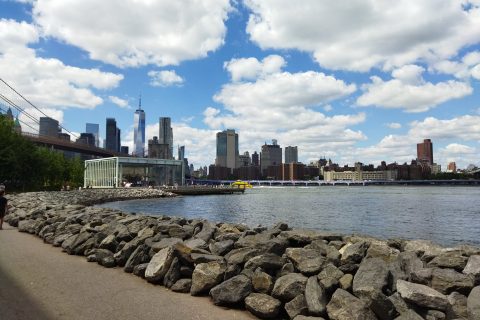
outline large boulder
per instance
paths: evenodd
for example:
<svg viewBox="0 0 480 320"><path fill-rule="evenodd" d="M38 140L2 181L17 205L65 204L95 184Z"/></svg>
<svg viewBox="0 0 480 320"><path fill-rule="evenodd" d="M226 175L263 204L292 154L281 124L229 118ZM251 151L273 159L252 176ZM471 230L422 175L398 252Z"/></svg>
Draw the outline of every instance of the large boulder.
<svg viewBox="0 0 480 320"><path fill-rule="evenodd" d="M220 305L229 306L236 305L242 303L245 298L252 292L252 284L250 279L246 275L241 274L225 281L214 287L210 291L210 295L215 305Z"/></svg>
<svg viewBox="0 0 480 320"><path fill-rule="evenodd" d="M412 303L421 307L430 308L438 310L446 310L449 306L448 298L444 295L436 290L424 285L412 283L402 280L397 280L397 289L402 298L408 302Z"/></svg>
<svg viewBox="0 0 480 320"><path fill-rule="evenodd" d="M246 309L256 316L263 319L276 319L281 309L282 304L279 300L272 297L266 294L260 293L253 293L245 298L245 303Z"/></svg>
<svg viewBox="0 0 480 320"><path fill-rule="evenodd" d="M226 261L227 260L228 264L232 265L243 264L247 261L255 256L256 256L261 252L257 249L251 248L238 248L240 249L235 249L231 251L227 254L225 256Z"/></svg>
<svg viewBox="0 0 480 320"><path fill-rule="evenodd" d="M285 309L290 318L290 319L294 319L296 316L300 315L304 315L308 313L308 309L306 303L305 297L302 293L287 303L285 305Z"/></svg>
<svg viewBox="0 0 480 320"><path fill-rule="evenodd" d="M363 301L346 291L342 289L337 289L333 295L330 301L327 306L327 310L329 318L333 320L377 320L377 318L374 314Z"/></svg>
<svg viewBox="0 0 480 320"><path fill-rule="evenodd" d="M457 292L453 292L448 296L448 300L451 306L448 311L447 316L450 319L464 319L468 318L467 309L467 297Z"/></svg>
<svg viewBox="0 0 480 320"><path fill-rule="evenodd" d="M272 292L272 296L286 302L291 300L300 294L303 294L305 291L305 287L308 279L301 274L295 273L291 273L277 279L274 285Z"/></svg>
<svg viewBox="0 0 480 320"><path fill-rule="evenodd" d="M215 224L211 223L207 221L203 221L202 224L202 228L200 232L195 235L195 238L201 239L207 243L212 238L216 228Z"/></svg>
<svg viewBox="0 0 480 320"><path fill-rule="evenodd" d="M166 288L170 288L181 278L181 274L180 270L181 266L178 257L174 257L170 266L163 279L163 283Z"/></svg>
<svg viewBox="0 0 480 320"><path fill-rule="evenodd" d="M255 270L255 271L252 276L252 283L254 291L256 292L268 294L270 293L273 287L273 281L272 277L268 274L264 272L259 268L260 269Z"/></svg>
<svg viewBox="0 0 480 320"><path fill-rule="evenodd" d="M389 271L386 262L381 258L371 258L369 259L364 259L361 264L357 272L354 277L353 282L353 293L358 297L367 297L371 298L375 293L380 292L387 286L388 282Z"/></svg>
<svg viewBox="0 0 480 320"><path fill-rule="evenodd" d="M223 240L225 241L214 242L209 245L210 252L213 254L218 255L224 255L233 249L234 244L234 240Z"/></svg>
<svg viewBox="0 0 480 320"><path fill-rule="evenodd" d="M287 248L285 253L287 257L291 260L297 270L304 274L308 276L316 274L320 271L322 267L326 260L318 251L313 249L295 248Z"/></svg>
<svg viewBox="0 0 480 320"><path fill-rule="evenodd" d="M480 319L480 286L476 286L478 287L473 288L468 297L467 304L467 309L469 320L478 319Z"/></svg>
<svg viewBox="0 0 480 320"><path fill-rule="evenodd" d="M468 258L464 256L459 252L449 252L443 253L438 256L434 257L428 264L429 267L451 268L461 272L465 267L467 263Z"/></svg>
<svg viewBox="0 0 480 320"><path fill-rule="evenodd" d="M150 257L148 253L149 249L147 245L142 245L138 246L128 259L124 267L124 271L130 273L132 273L136 265L142 264L150 261Z"/></svg>
<svg viewBox="0 0 480 320"><path fill-rule="evenodd" d="M467 264L464 269L463 272L465 274L470 275L474 277L476 281L476 284L480 284L480 255L473 255L469 257Z"/></svg>
<svg viewBox="0 0 480 320"><path fill-rule="evenodd" d="M341 255L340 263L343 265L360 263L364 257L369 246L367 242L364 241L360 241L353 244L348 244L340 250Z"/></svg>
<svg viewBox="0 0 480 320"><path fill-rule="evenodd" d="M326 312L327 297L325 292L318 282L317 277L313 276L308 278L306 285L305 292L305 298L309 313L313 315L324 315Z"/></svg>
<svg viewBox="0 0 480 320"><path fill-rule="evenodd" d="M473 277L457 272L452 269L445 269L435 268L432 273L431 287L439 291L444 294L448 294L454 291L460 292L461 293L468 294L474 285Z"/></svg>
<svg viewBox="0 0 480 320"><path fill-rule="evenodd" d="M169 269L172 262L174 258L174 251L173 247L168 247L161 250L152 257L145 272L145 279L150 282L159 282L163 280L163 278Z"/></svg>
<svg viewBox="0 0 480 320"><path fill-rule="evenodd" d="M175 292L186 293L190 292L192 283L191 279L182 278L184 279L179 279L170 289Z"/></svg>
<svg viewBox="0 0 480 320"><path fill-rule="evenodd" d="M253 257L246 262L244 267L245 269L256 270L257 268L261 268L266 271L270 273L276 272L278 270L282 268L285 263L285 259L275 254L270 253L266 253L258 256Z"/></svg>
<svg viewBox="0 0 480 320"><path fill-rule="evenodd" d="M192 285L190 291L191 295L198 295L206 292L221 282L223 278L226 268L223 263L215 262L210 262L208 263L201 263L196 266L193 272L192 277Z"/></svg>

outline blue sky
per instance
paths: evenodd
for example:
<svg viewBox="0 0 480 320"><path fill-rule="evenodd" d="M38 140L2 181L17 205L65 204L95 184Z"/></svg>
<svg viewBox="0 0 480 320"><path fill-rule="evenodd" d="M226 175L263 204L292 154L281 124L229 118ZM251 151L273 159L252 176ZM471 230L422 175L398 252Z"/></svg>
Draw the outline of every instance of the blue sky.
<svg viewBox="0 0 480 320"><path fill-rule="evenodd" d="M132 147L133 116L140 92L146 116L147 140L158 134L158 118L165 115L172 118L175 145L186 145L186 155L195 166L212 164L215 157L215 132L231 127L239 132L241 153L259 151L262 144L276 138L281 146L298 145L300 160L306 163L323 156L342 164L351 164L355 161L378 164L381 160L403 162L415 158L416 144L426 138L432 139L434 146L434 160L445 168L448 161L456 161L459 167L480 163L480 4L479 0L369 1L352 0L345 4L308 0L299 2L284 0L189 0L177 1L49 0L27 1L0 0L0 76L73 133L84 132L86 122L100 123L101 136L105 135L105 118L115 117L122 132L122 144ZM14 98L5 86L0 86L0 93ZM26 116L19 115L21 120L35 127ZM15 100L33 114L25 103Z"/></svg>

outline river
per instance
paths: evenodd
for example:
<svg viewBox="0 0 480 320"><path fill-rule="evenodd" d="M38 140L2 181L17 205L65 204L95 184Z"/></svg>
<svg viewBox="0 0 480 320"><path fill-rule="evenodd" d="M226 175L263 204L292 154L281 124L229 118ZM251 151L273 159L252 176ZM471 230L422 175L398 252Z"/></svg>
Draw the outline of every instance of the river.
<svg viewBox="0 0 480 320"><path fill-rule="evenodd" d="M287 222L291 227L306 228L350 234L361 234L382 238L427 239L443 245L454 245L462 243L480 245L480 187L414 186L341 186L329 187L322 187L259 187L247 190L244 194L229 195L191 196L106 203L100 206L108 207L139 214L181 216L189 219L198 218L219 222L243 223L252 227L259 225L270 226L280 221Z"/></svg>

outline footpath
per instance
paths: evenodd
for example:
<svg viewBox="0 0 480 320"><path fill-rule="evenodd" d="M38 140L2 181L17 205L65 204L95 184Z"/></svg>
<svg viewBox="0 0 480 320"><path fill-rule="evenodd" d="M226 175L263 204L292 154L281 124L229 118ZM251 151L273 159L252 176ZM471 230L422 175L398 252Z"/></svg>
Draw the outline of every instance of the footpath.
<svg viewBox="0 0 480 320"><path fill-rule="evenodd" d="M57 248L43 242L33 235L18 232L17 228L4 224L4 230L0 230L0 320L13 320L34 319L38 320L57 319L190 319L198 320L209 319L226 319L239 320L256 318L244 311L223 309L212 304L208 297L195 297L170 291L163 287L149 284L140 278L124 272L121 268L108 269L93 263L88 263L84 257L67 255Z"/></svg>

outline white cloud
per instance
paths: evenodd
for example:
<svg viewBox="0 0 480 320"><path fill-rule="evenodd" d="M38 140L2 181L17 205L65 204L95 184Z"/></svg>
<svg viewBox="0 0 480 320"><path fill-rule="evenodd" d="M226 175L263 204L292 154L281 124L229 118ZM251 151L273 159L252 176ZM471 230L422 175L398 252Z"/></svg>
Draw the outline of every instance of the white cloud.
<svg viewBox="0 0 480 320"><path fill-rule="evenodd" d="M286 63L282 56L275 55L270 55L265 57L261 62L254 57L237 59L233 59L229 61L224 63L224 68L229 71L230 74L233 81L249 80L253 80L259 77L265 76L270 74L277 73L284 67Z"/></svg>
<svg viewBox="0 0 480 320"><path fill-rule="evenodd" d="M456 117L451 119L443 120L432 117L428 117L421 121L415 121L411 123L410 135L420 137L428 137L442 139L450 139L468 141L480 141L480 116L464 115L465 116Z"/></svg>
<svg viewBox="0 0 480 320"><path fill-rule="evenodd" d="M174 70L164 70L162 71L150 71L149 70L148 75L151 79L150 80L150 85L157 87L182 86L184 82L184 79L178 75L176 73Z"/></svg>
<svg viewBox="0 0 480 320"><path fill-rule="evenodd" d="M372 82L363 86L364 93L357 99L357 105L362 106L375 106L390 109L403 109L407 112L423 112L435 107L440 104L453 99L457 99L469 95L474 91L468 83L451 80L437 83L426 82L421 75L424 69L414 65L407 65L392 72L393 80L385 81L375 75L371 77Z"/></svg>
<svg viewBox="0 0 480 320"><path fill-rule="evenodd" d="M101 71L97 69L84 69L66 65L58 59L38 57L34 49L27 47L27 45L35 43L39 40L38 33L33 26L24 22L20 23L12 20L0 19L0 70L2 70L2 78L21 93L28 93L27 98L39 106L44 107L67 108L71 107L84 108L93 108L104 101L94 93L94 89L104 90L116 87L123 78L122 75ZM13 99L15 98L11 91L4 86L0 86L0 92Z"/></svg>
<svg viewBox="0 0 480 320"><path fill-rule="evenodd" d="M289 49L296 49L312 53L317 62L325 68L361 71L366 71L373 67L388 69L420 61L435 61L448 59L456 55L461 48L478 42L480 35L480 11L478 1L447 1L427 0L420 1L402 0L393 2L386 0L374 1L352 0L346 5L341 2L336 3L312 0L302 1L301 7L297 2L286 0L245 0L246 5L252 10L247 27L250 38L262 48Z"/></svg>
<svg viewBox="0 0 480 320"><path fill-rule="evenodd" d="M460 79L468 79L469 77L473 77L480 80L480 67L478 67L480 64L480 51L471 51L464 56L460 61L443 60L434 63L430 69L446 74L450 74Z"/></svg>
<svg viewBox="0 0 480 320"><path fill-rule="evenodd" d="M22 128L22 132L26 132L35 134L39 134L39 124L38 122L40 117L44 117L45 115L58 121L60 125L62 125L64 116L64 111L56 109L50 108L42 108L40 109L43 113L31 107L23 108L25 111L19 114L19 119ZM76 138L72 137L70 138L73 140Z"/></svg>
<svg viewBox="0 0 480 320"><path fill-rule="evenodd" d="M469 146L456 143L448 144L445 148L441 148L440 151L443 152L460 155L473 154L477 153L476 152L475 148Z"/></svg>
<svg viewBox="0 0 480 320"><path fill-rule="evenodd" d="M109 101L121 108L129 108L129 104L127 100L119 98L120 97L113 96L109 96Z"/></svg>
<svg viewBox="0 0 480 320"><path fill-rule="evenodd" d="M332 111L333 109L333 107L329 104L326 105L322 108L327 112Z"/></svg>
<svg viewBox="0 0 480 320"><path fill-rule="evenodd" d="M471 73L472 77L474 77L476 79L480 80L480 64L477 65L471 69Z"/></svg>
<svg viewBox="0 0 480 320"><path fill-rule="evenodd" d="M386 126L392 129L399 129L403 126L399 123L398 123L392 122L394 123L387 123Z"/></svg>
<svg viewBox="0 0 480 320"><path fill-rule="evenodd" d="M223 45L226 32L225 21L231 9L230 0L196 0L174 1L127 0L119 2L114 0L85 0L81 1L69 0L39 0L34 3L33 12L34 21L41 27L44 34L78 47L88 52L91 58L121 67L140 66L150 64L161 66L178 65L181 61L206 57L209 52L214 51Z"/></svg>

